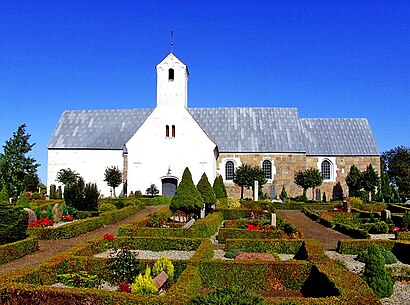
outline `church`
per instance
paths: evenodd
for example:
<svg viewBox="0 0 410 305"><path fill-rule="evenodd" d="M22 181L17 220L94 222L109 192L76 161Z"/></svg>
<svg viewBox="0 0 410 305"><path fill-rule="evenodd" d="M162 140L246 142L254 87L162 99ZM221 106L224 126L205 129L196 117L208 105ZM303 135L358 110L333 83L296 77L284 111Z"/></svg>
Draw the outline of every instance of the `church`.
<svg viewBox="0 0 410 305"><path fill-rule="evenodd" d="M271 198L277 197L284 186L289 196L299 196L303 192L293 181L295 172L316 167L325 179L314 195L308 193L308 197L318 199L325 192L328 199L347 195L346 176L352 164L363 170L371 163L378 171L380 167L380 154L367 118L300 118L296 108L268 108L248 107L226 108L189 108L187 98L189 68L171 52L156 66L157 82L157 99L155 108L104 110L68 110L63 112L48 144L48 189L52 183L57 185L56 176L61 169L71 168L81 175L86 182L96 183L102 195L109 196L111 191L104 180L105 167L118 166L123 173L123 183L119 188L122 196L140 190L143 194L151 184L155 184L162 195L173 196L186 166L190 169L195 185L205 171L211 184L218 174L223 177L229 196L238 198L241 190L232 183L235 169L243 164L258 166L264 171L267 182L264 186L264 192Z"/></svg>

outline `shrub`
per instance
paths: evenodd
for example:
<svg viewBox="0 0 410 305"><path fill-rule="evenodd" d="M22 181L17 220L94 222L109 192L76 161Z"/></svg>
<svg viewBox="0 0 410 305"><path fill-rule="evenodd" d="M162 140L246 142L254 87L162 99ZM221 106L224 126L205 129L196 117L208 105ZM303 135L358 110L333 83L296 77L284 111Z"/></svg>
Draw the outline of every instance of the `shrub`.
<svg viewBox="0 0 410 305"><path fill-rule="evenodd" d="M209 305L213 304L226 305L233 305L231 304L240 305L246 305L250 304L257 305L264 305L266 304L263 297L257 295L245 290L239 291L233 289L227 288L229 289L218 289L206 295L198 295L194 297L191 301L186 304L191 305Z"/></svg>
<svg viewBox="0 0 410 305"><path fill-rule="evenodd" d="M116 206L112 204L108 203L105 203L103 204L97 209L101 212L112 211L117 210Z"/></svg>
<svg viewBox="0 0 410 305"><path fill-rule="evenodd" d="M47 213L46 215L48 219L53 220L54 216L53 218L52 207L53 206L49 205L47 207L46 213Z"/></svg>
<svg viewBox="0 0 410 305"><path fill-rule="evenodd" d="M171 261L167 259L166 255L164 254L161 258L160 260L156 261L153 267L152 272L153 276L157 276L159 274L163 271L168 275L168 279L171 281L173 280L174 274L174 267Z"/></svg>
<svg viewBox="0 0 410 305"><path fill-rule="evenodd" d="M179 210L183 211L187 213L195 212L203 208L203 201L199 192L193 183L191 174L188 168L185 168L181 181L177 188L174 196L171 201L170 208L174 211Z"/></svg>
<svg viewBox="0 0 410 305"><path fill-rule="evenodd" d="M374 234L384 234L388 233L389 229L389 225L385 222L384 221L380 221L375 223L374 223L369 230L369 233Z"/></svg>
<svg viewBox="0 0 410 305"><path fill-rule="evenodd" d="M28 235L26 234L28 223L28 213L21 208L12 206L8 203L0 202L0 244L3 244L20 240L25 238Z"/></svg>
<svg viewBox="0 0 410 305"><path fill-rule="evenodd" d="M140 271L141 267L140 263L133 252L129 248L125 247L113 252L111 255L112 260L110 264L110 269L113 275L113 282L118 283L131 283L135 278Z"/></svg>
<svg viewBox="0 0 410 305"><path fill-rule="evenodd" d="M34 212L35 212L35 214L38 220L41 216L41 213L42 211L39 205L37 205Z"/></svg>
<svg viewBox="0 0 410 305"><path fill-rule="evenodd" d="M235 209L240 207L241 205L240 200L232 198L228 198L228 208L231 209Z"/></svg>
<svg viewBox="0 0 410 305"><path fill-rule="evenodd" d="M63 284L67 285L68 286L82 288L93 288L99 285L98 275L91 275L89 274L85 271L78 271L77 273L73 273L63 274L57 275L57 280Z"/></svg>
<svg viewBox="0 0 410 305"><path fill-rule="evenodd" d="M385 249L386 248L380 247L378 246L381 253L385 260L385 264L393 264L397 262L399 262L398 261L394 254L390 251ZM361 262L366 263L369 259L369 255L368 250L363 250L358 254L356 259Z"/></svg>
<svg viewBox="0 0 410 305"><path fill-rule="evenodd" d="M28 208L29 206L29 200L27 196L26 192L21 192L18 198L16 205L23 208Z"/></svg>
<svg viewBox="0 0 410 305"><path fill-rule="evenodd" d="M224 255L225 258L233 259L242 251L238 250L228 250L230 251L226 251Z"/></svg>
<svg viewBox="0 0 410 305"><path fill-rule="evenodd" d="M222 176L221 177L220 175L216 177L213 184L213 189L216 196L216 198L226 198L227 196L226 188L225 187Z"/></svg>
<svg viewBox="0 0 410 305"><path fill-rule="evenodd" d="M409 228L410 226L410 212L408 211L406 211L403 216L403 226Z"/></svg>
<svg viewBox="0 0 410 305"><path fill-rule="evenodd" d="M149 266L147 266L146 269L144 276L140 273L135 279L131 286L131 292L135 294L153 294L158 292L158 290L155 285L153 278L151 276L151 270Z"/></svg>
<svg viewBox="0 0 410 305"><path fill-rule="evenodd" d="M203 173L200 180L197 185L197 188L199 192L200 193L204 203L211 204L215 204L216 202L216 197L213 189L209 182L208 178L206 174L207 173Z"/></svg>
<svg viewBox="0 0 410 305"><path fill-rule="evenodd" d="M285 202L288 196L284 186L283 186L281 191L280 198L283 202Z"/></svg>
<svg viewBox="0 0 410 305"><path fill-rule="evenodd" d="M368 285L379 298L388 297L393 294L393 284L390 277L387 273L385 266L385 262L383 257L378 246L374 245L371 245L368 250L368 259L366 263L363 276Z"/></svg>

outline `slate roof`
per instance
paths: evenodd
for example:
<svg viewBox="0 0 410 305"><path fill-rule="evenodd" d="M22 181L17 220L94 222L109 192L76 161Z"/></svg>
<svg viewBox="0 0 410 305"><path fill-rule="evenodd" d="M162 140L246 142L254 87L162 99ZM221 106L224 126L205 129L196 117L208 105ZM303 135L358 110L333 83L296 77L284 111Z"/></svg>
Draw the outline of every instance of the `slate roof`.
<svg viewBox="0 0 410 305"><path fill-rule="evenodd" d="M218 145L219 152L240 152L244 153L261 152L305 152L309 155L379 155L376 142L366 119L307 119L299 118L297 108L268 108L242 107L240 108L192 108L188 109L191 114L211 140ZM124 144L133 136L154 109L128 109L124 110L82 110L64 111L49 142L48 149L123 149Z"/></svg>

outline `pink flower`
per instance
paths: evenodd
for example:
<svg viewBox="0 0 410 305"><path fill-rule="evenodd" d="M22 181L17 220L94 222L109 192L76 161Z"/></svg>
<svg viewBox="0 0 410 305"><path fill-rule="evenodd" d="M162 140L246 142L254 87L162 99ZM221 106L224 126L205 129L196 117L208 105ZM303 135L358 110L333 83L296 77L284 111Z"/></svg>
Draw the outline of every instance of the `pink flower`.
<svg viewBox="0 0 410 305"><path fill-rule="evenodd" d="M392 230L392 232L396 233L397 232L401 229L398 227L393 227Z"/></svg>

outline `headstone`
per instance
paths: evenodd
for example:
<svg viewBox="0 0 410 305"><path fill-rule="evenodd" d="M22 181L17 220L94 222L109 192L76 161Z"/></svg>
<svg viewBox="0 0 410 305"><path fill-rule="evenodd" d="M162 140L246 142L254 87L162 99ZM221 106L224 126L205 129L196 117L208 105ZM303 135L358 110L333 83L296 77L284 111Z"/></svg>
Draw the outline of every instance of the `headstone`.
<svg viewBox="0 0 410 305"><path fill-rule="evenodd" d="M349 201L343 201L343 210L346 212L351 213L351 209L352 205Z"/></svg>
<svg viewBox="0 0 410 305"><path fill-rule="evenodd" d="M275 227L276 227L276 213L271 213L271 225Z"/></svg>
<svg viewBox="0 0 410 305"><path fill-rule="evenodd" d="M54 221L56 222L60 221L63 217L62 209L61 208L59 204L60 203L56 203L53 207L52 212Z"/></svg>
<svg viewBox="0 0 410 305"><path fill-rule="evenodd" d="M200 217L201 219L205 217L205 204L204 202L203 207L200 212Z"/></svg>
<svg viewBox="0 0 410 305"><path fill-rule="evenodd" d="M258 201L258 192L259 190L258 181L254 181L254 201Z"/></svg>
<svg viewBox="0 0 410 305"><path fill-rule="evenodd" d="M25 210L27 212L29 217L28 222L29 223L35 222L37 219L37 218L34 211L28 208L23 208L23 210Z"/></svg>
<svg viewBox="0 0 410 305"><path fill-rule="evenodd" d="M386 221L387 219L391 219L391 214L390 210L383 210L381 213L381 219L382 221Z"/></svg>
<svg viewBox="0 0 410 305"><path fill-rule="evenodd" d="M407 205L410 205L410 200L408 200L404 203Z"/></svg>
<svg viewBox="0 0 410 305"><path fill-rule="evenodd" d="M276 187L272 184L271 183L270 190L270 199L272 200L276 199L275 188Z"/></svg>
<svg viewBox="0 0 410 305"><path fill-rule="evenodd" d="M195 220L193 217L191 220L186 223L183 227L183 228L188 229L190 229L191 228L195 221Z"/></svg>
<svg viewBox="0 0 410 305"><path fill-rule="evenodd" d="M165 283L168 278L168 276L163 270L161 273L157 275L154 279L154 283L157 289L160 289Z"/></svg>
<svg viewBox="0 0 410 305"><path fill-rule="evenodd" d="M316 195L315 193L316 197L315 195L317 201L321 201L321 193L320 189L316 189L315 192L316 190Z"/></svg>

